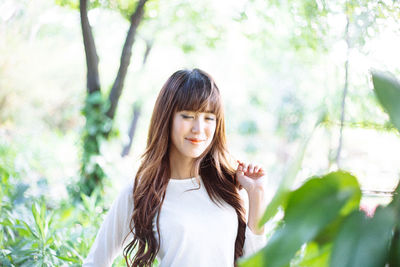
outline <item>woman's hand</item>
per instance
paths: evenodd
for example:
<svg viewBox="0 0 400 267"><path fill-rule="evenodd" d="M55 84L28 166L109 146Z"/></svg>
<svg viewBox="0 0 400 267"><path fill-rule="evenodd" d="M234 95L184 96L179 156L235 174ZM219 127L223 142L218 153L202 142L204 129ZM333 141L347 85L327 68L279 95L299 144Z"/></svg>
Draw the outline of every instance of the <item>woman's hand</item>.
<svg viewBox="0 0 400 267"><path fill-rule="evenodd" d="M238 166L236 172L236 177L241 186L249 193L254 191L255 190L262 189L263 185L261 179L265 174L263 169L257 165L250 164L248 165L238 160L239 165Z"/></svg>
<svg viewBox="0 0 400 267"><path fill-rule="evenodd" d="M249 207L248 220L247 224L253 233L259 235L264 234L264 225L260 229L258 223L262 216L265 209L264 196L264 191L263 184L260 178L262 178L265 174L263 169L256 165L250 164L248 165L240 161L238 161L239 164L236 171L236 177L241 186L246 190L249 198Z"/></svg>

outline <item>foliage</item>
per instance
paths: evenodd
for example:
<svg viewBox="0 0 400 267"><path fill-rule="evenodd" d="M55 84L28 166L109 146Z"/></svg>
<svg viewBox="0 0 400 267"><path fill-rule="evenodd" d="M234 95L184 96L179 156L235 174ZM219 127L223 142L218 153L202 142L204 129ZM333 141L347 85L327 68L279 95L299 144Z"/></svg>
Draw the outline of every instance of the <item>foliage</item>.
<svg viewBox="0 0 400 267"><path fill-rule="evenodd" d="M254 14L264 22L268 22L276 25L283 22L291 24L291 29L286 37L290 45L297 50L310 50L328 52L337 41L342 41L344 28L339 30L334 26L338 25L331 22L334 20L340 20L347 16L350 21L350 47L362 47L369 38L373 37L376 32L380 30L378 20L382 18L392 17L396 19L399 14L399 5L398 1L377 1L355 0L327 1L312 1L308 0L296 1L289 0L283 1L271 1L253 0L253 5L246 5L240 20L247 21L251 17L245 14ZM258 26L249 37L264 42L263 38L268 38L272 28L266 24ZM260 10L270 10L274 12L263 12Z"/></svg>
<svg viewBox="0 0 400 267"><path fill-rule="evenodd" d="M101 165L101 143L107 139L111 130L115 112L123 87L131 56L132 47L134 43L137 27L142 24L150 24L151 33L145 37L146 47L150 49L154 40L154 35L163 27L169 27L173 24L182 25L178 31L183 30L185 34L178 32L176 39L181 45L182 50L186 53L195 50L200 36L204 35L208 46L213 47L219 38L219 28L210 23L212 16L200 6L193 6L179 1L171 8L170 2L166 5L159 4L156 0L151 6L144 8L145 12L138 12L144 4L138 1L119 0L93 1L88 0L89 9L102 8L114 10L120 13L126 20L130 21L131 26L128 32L122 52L120 67L109 96L110 105L103 99L99 87L88 88L88 93L83 114L86 120L85 128L82 135L83 149L81 167L81 180L75 185L70 185L69 190L75 200L80 200L80 192L90 196L94 190L102 191L104 185L103 181L106 177ZM89 58L98 57L95 45L89 45L84 40L88 72L88 80L99 80L97 61L91 63ZM55 0L58 5L80 10L79 1L73 0ZM92 29L83 27L83 36L92 39ZM188 30L186 19L193 20L194 30ZM147 13L146 17L142 19L142 13ZM135 20L136 14L140 14ZM81 20L82 25L86 24Z"/></svg>
<svg viewBox="0 0 400 267"><path fill-rule="evenodd" d="M18 172L15 165L16 155L10 145L0 144L0 176L1 180L0 191L0 266L81 266L83 258L87 254L96 233L105 211L102 207L103 203L98 203L96 194L91 197L82 196L83 201L74 207L68 200L62 200L58 203L50 203L44 195L37 199L27 198L20 193L22 180L20 176L24 173ZM28 189L24 187L24 192Z"/></svg>
<svg viewBox="0 0 400 267"><path fill-rule="evenodd" d="M0 266L82 266L82 262L88 253L95 236L107 210L96 193L89 197L83 194L81 195L82 201L71 206L71 199L60 199L55 202L48 199L44 195L34 198L25 196L29 186L23 183L22 177L26 175L25 171L19 170L17 164L17 155L12 145L0 141L0 176L1 180L0 189ZM123 258L121 256L112 266L126 266Z"/></svg>
<svg viewBox="0 0 400 267"><path fill-rule="evenodd" d="M375 71L373 74L373 83L375 88L375 92L377 97L385 110L389 115L391 121L397 129L400 129L400 108L399 104L400 94L400 83L392 74L388 74Z"/></svg>
<svg viewBox="0 0 400 267"><path fill-rule="evenodd" d="M285 104L281 108L279 113L277 117L277 132L280 134L288 134L288 141L292 141L296 139L300 136L300 125L303 120L304 122L304 110L303 103L293 94L288 94L283 96L282 101Z"/></svg>
<svg viewBox="0 0 400 267"><path fill-rule="evenodd" d="M79 200L82 192L89 197L96 189L102 191L103 181L106 177L102 167L101 145L107 137L112 127L112 120L108 117L106 115L109 105L108 101L104 99L99 91L87 95L85 105L82 112L86 119L85 126L82 135L83 151L81 167L81 179L77 185L69 185L69 191L75 200Z"/></svg>
<svg viewBox="0 0 400 267"><path fill-rule="evenodd" d="M268 243L264 248L248 259L242 261L239 266L269 266L273 267L300 266L363 267L398 266L399 260L399 251L400 182L395 190L393 199L390 204L385 207L379 206L373 217L369 218L358 209L361 196L360 187L355 177L345 171L337 171L321 177L312 177L299 188L291 192L284 190L293 179L284 179L278 193L268 207L265 215L260 223L263 224L275 214L280 205L284 211L283 223L273 234ZM372 76L375 92L382 106L389 114L392 123L400 132L400 110L397 105L400 101L400 84L392 75L373 71Z"/></svg>
<svg viewBox="0 0 400 267"><path fill-rule="evenodd" d="M70 50L81 40L78 14L55 8L51 3L10 0L0 4L2 41L0 47L3 55L0 65L0 119L0 196L0 266L29 266L37 264L60 266L79 266L88 252L106 209L95 193L91 196L81 195L77 187L70 187L73 197L83 199L72 207L73 199L49 199L47 194L55 189L46 186L46 179L59 179L59 175L54 177L46 175L40 181L40 196L29 196L31 174L19 165L35 165L48 171L52 163L42 161L32 162L17 157L25 143L18 140L20 147L14 146L15 141L7 142L1 134L11 128L11 134L19 130L31 138L31 132L26 132L27 128L45 132L39 122L46 121L52 133L62 139L65 132L77 129L66 122L65 117L53 120L65 112L76 114L82 102L77 98L71 98L71 92L82 87L84 75L76 75L82 63L77 56L83 49ZM220 1L150 1L146 7L145 22L139 29L139 39L157 39L155 50L158 58L149 69L144 88L149 95L159 82L158 78L180 65L215 66L216 79L220 70L232 80L232 93L237 85L246 95L252 87L254 100L258 103L256 116L248 116L248 112L241 108L232 111L231 117L248 117L232 134L238 132L258 141L268 139L269 145L275 141L265 135L265 124L273 117L278 117L276 124L279 133L294 141L301 136L303 121L316 110L309 107L322 100L305 94L305 90L317 96L327 88L336 88L341 83L332 78L340 73L340 68L333 73L326 65L336 66L330 58L326 64L318 64L321 53L343 42L340 24L330 23L343 20L344 1L275 1L253 0L245 3L241 18L237 20L251 44L245 42L243 35L234 35L238 32L235 23L221 23L222 13L230 14L229 5L225 5L221 13L214 13L211 6ZM393 210L399 211L398 201L394 199L389 209L379 208L374 219L366 218L354 208L350 215L341 215L321 229L321 225L306 225L318 227L319 233L297 250L290 260L291 266L328 266L333 253L346 256L331 264L354 266L364 263L362 257L376 256L364 264L374 264L382 258L375 255L387 256L392 266L400 266L400 242L398 224L394 228L393 235L387 231L393 223ZM364 44L375 37L375 30L393 14L399 14L399 1L354 1L349 2L353 51L360 52ZM391 105L385 107L393 123L381 123L385 116L377 121L377 106L372 92L365 90L367 78L359 76L349 82L354 89L349 95L349 101L358 106L348 109L346 126L385 130L394 129L397 105L393 97L377 96ZM96 125L103 121L108 124L100 107L107 104L99 93L98 99L88 100L99 104L86 104L82 111L93 113L87 121L84 130L88 139L88 151L100 151L99 156L86 156L88 168L81 168L94 175L102 175L102 128ZM307 143L306 139L300 149L264 219L271 219L281 209L285 211L297 203L292 200L290 188L301 165ZM91 9L99 7L119 11L126 20L137 1L115 0L89 0ZM336 125L339 93L331 90L327 97L330 101L329 120L325 124ZM106 34L106 40L100 38L99 54L111 55L121 44L113 44L109 50L103 50L117 34ZM96 21L102 21L97 11L90 11L89 15L98 38L104 29ZM57 150L47 141L36 143L33 154L43 154L48 149ZM226 37L222 47L230 55L223 59L224 53L201 49L215 46L221 37ZM101 70L109 76L115 72L115 66L103 56ZM59 4L78 9L79 0L55 0ZM394 78L373 76L376 89ZM303 238L301 234L282 223L280 235L290 233ZM257 143L258 155L275 154L272 148L261 149ZM251 8L263 19L252 22ZM181 49L184 53L170 53L170 44ZM253 44L259 48L252 56L246 52ZM389 250L376 252L386 244L392 238ZM191 58L196 48L203 60ZM275 165L285 164L270 157L267 161ZM309 179L321 186L324 177ZM56 130L57 122L66 123L61 132ZM333 175L342 175L352 179L350 174L341 172ZM277 106L276 111L270 112L272 102ZM113 265L126 266L121 259ZM271 251L281 240L278 235ZM61 159L68 161L70 156L64 154ZM243 68L251 74L247 80ZM240 75L232 75L232 69L236 69ZM317 69L313 78L306 76ZM37 110L46 115L34 116ZM267 118L260 110L271 113ZM235 8L240 9L240 2L235 2ZM160 54L169 54L173 57L161 57ZM332 183L325 192L332 192ZM225 31L229 31L229 36L221 36ZM296 57L292 57L292 49L296 50ZM135 82L134 91L141 86ZM371 244L374 239L374 247L362 246ZM282 92L274 96L269 92ZM62 101L54 100L56 94ZM297 247L301 240L290 247ZM261 60L263 65L253 64ZM247 108L250 103L243 101ZM351 241L346 236L355 237ZM337 52L334 57L340 60ZM399 221L397 212L394 217ZM261 117L263 122L255 120ZM286 215L286 221L292 218Z"/></svg>
<svg viewBox="0 0 400 267"><path fill-rule="evenodd" d="M326 114L322 113L315 124L313 129L308 138L304 139L295 157L289 166L274 196L265 211L263 216L258 224L263 225L267 221L274 217L277 213L280 206L286 207L289 196L290 187L293 183L300 168L304 157L306 148L315 130L320 124L325 123L326 118Z"/></svg>

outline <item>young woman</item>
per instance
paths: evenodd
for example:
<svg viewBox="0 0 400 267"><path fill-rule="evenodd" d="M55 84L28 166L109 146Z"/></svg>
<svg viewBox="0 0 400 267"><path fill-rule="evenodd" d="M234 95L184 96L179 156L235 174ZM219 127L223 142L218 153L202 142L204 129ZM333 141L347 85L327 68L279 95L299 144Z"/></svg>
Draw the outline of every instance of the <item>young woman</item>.
<svg viewBox="0 0 400 267"><path fill-rule="evenodd" d="M260 178L265 175L262 168L238 161L236 170L231 165L226 145L224 115L219 91L212 77L201 69L176 71L166 82L160 92L154 108L148 134L147 147L142 157L142 161L133 183L121 192L109 211L100 229L88 256L84 261L83 267L110 267L114 259L122 250L128 266L150 266L156 257L160 266L193 267L233 267L238 257L250 255L265 245L266 241L263 228L259 229L257 224L263 213L263 188ZM243 198L239 192L242 187L247 192L249 205L247 222Z"/></svg>

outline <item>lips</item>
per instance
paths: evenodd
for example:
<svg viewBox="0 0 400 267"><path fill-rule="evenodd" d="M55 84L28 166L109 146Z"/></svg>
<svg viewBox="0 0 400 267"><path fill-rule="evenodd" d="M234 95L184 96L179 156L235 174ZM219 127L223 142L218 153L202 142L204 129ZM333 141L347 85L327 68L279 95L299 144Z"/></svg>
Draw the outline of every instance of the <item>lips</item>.
<svg viewBox="0 0 400 267"><path fill-rule="evenodd" d="M187 140L194 144L198 144L204 141L205 141L205 140L193 138L186 138L186 140Z"/></svg>

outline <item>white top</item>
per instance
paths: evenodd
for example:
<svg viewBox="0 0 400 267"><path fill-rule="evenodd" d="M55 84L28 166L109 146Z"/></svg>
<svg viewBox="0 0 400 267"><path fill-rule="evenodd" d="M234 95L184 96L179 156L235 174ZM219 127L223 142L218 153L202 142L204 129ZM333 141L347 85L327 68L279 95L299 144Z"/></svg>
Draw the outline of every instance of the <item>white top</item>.
<svg viewBox="0 0 400 267"><path fill-rule="evenodd" d="M160 233L161 237L160 248L157 258L160 267L184 267L188 266L195 267L217 267L234 266L234 249L238 226L237 215L233 207L225 203L222 208L218 206L210 199L202 181L200 188L195 178L181 180L175 179L170 179L163 204L160 213ZM111 207L100 229L88 255L83 263L83 267L108 267L112 265L113 261L122 251L125 246L132 241L132 236L129 232L129 224L132 214L133 204L132 193L133 185L131 184L123 189ZM248 256L260 249L266 244L266 235L255 235L247 225L245 235L244 256ZM153 229L157 241L156 218L153 219ZM129 236L124 243L124 237ZM189 189L197 190L185 191Z"/></svg>

